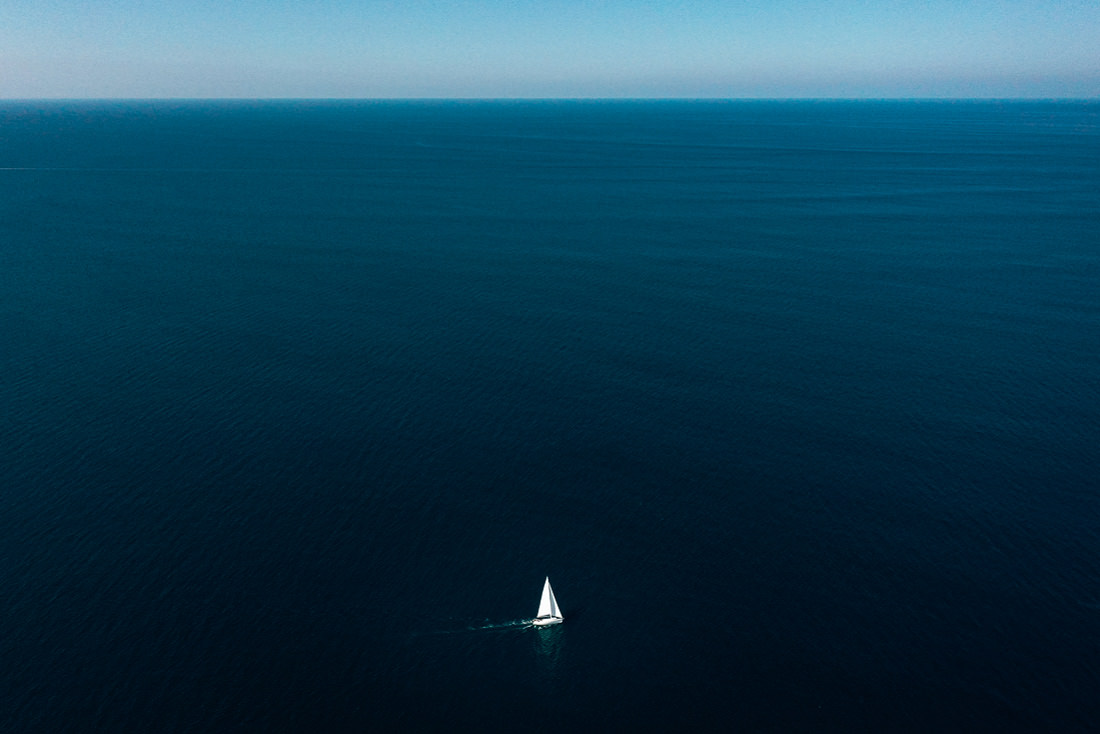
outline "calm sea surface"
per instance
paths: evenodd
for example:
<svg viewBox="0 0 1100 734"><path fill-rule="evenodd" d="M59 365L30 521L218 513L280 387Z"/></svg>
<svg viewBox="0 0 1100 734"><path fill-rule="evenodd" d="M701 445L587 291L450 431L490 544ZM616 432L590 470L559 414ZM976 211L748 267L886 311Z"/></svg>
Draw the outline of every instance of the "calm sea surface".
<svg viewBox="0 0 1100 734"><path fill-rule="evenodd" d="M1100 707L1100 102L277 102L6 102L0 113L0 731L117 732L705 729L740 731L1073 731L1095 727ZM567 621L545 631L526 628L548 573Z"/></svg>

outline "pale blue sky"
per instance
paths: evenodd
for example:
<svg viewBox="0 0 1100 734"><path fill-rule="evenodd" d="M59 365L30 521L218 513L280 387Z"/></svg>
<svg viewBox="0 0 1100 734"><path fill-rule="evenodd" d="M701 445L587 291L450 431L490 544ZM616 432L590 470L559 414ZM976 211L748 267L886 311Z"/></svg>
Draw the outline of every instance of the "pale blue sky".
<svg viewBox="0 0 1100 734"><path fill-rule="evenodd" d="M669 0L451 0L317 0L308 3L277 0L0 0L0 97L966 97L1100 97L1100 0L972 0L911 2L899 0L754 0L721 2Z"/></svg>

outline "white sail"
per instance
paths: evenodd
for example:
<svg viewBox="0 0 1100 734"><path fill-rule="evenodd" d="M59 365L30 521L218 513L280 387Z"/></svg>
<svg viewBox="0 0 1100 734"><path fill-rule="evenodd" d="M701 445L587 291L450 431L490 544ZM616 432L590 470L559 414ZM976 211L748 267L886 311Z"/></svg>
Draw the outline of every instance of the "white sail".
<svg viewBox="0 0 1100 734"><path fill-rule="evenodd" d="M548 578L548 576L545 581L537 616L539 618L548 618L546 617L561 619L561 615Z"/></svg>
<svg viewBox="0 0 1100 734"><path fill-rule="evenodd" d="M553 591L549 586L548 577L546 582L549 593L551 616L561 619L562 615L558 607Z"/></svg>

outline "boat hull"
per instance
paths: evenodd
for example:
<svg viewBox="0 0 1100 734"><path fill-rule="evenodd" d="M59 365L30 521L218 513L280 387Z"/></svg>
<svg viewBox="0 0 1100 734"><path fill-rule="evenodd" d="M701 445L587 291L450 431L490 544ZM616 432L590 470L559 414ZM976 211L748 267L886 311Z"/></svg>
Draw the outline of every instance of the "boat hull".
<svg viewBox="0 0 1100 734"><path fill-rule="evenodd" d="M532 625L540 627L559 624L563 622L563 618L559 617L540 617L532 620Z"/></svg>

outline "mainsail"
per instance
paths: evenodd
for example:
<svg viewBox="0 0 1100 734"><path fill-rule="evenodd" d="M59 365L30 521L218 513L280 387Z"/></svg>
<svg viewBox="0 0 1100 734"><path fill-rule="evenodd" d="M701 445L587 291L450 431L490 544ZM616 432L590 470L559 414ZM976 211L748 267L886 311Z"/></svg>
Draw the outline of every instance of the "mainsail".
<svg viewBox="0 0 1100 734"><path fill-rule="evenodd" d="M545 581L537 616L539 618L549 617L558 618L562 618L548 578L548 576Z"/></svg>

